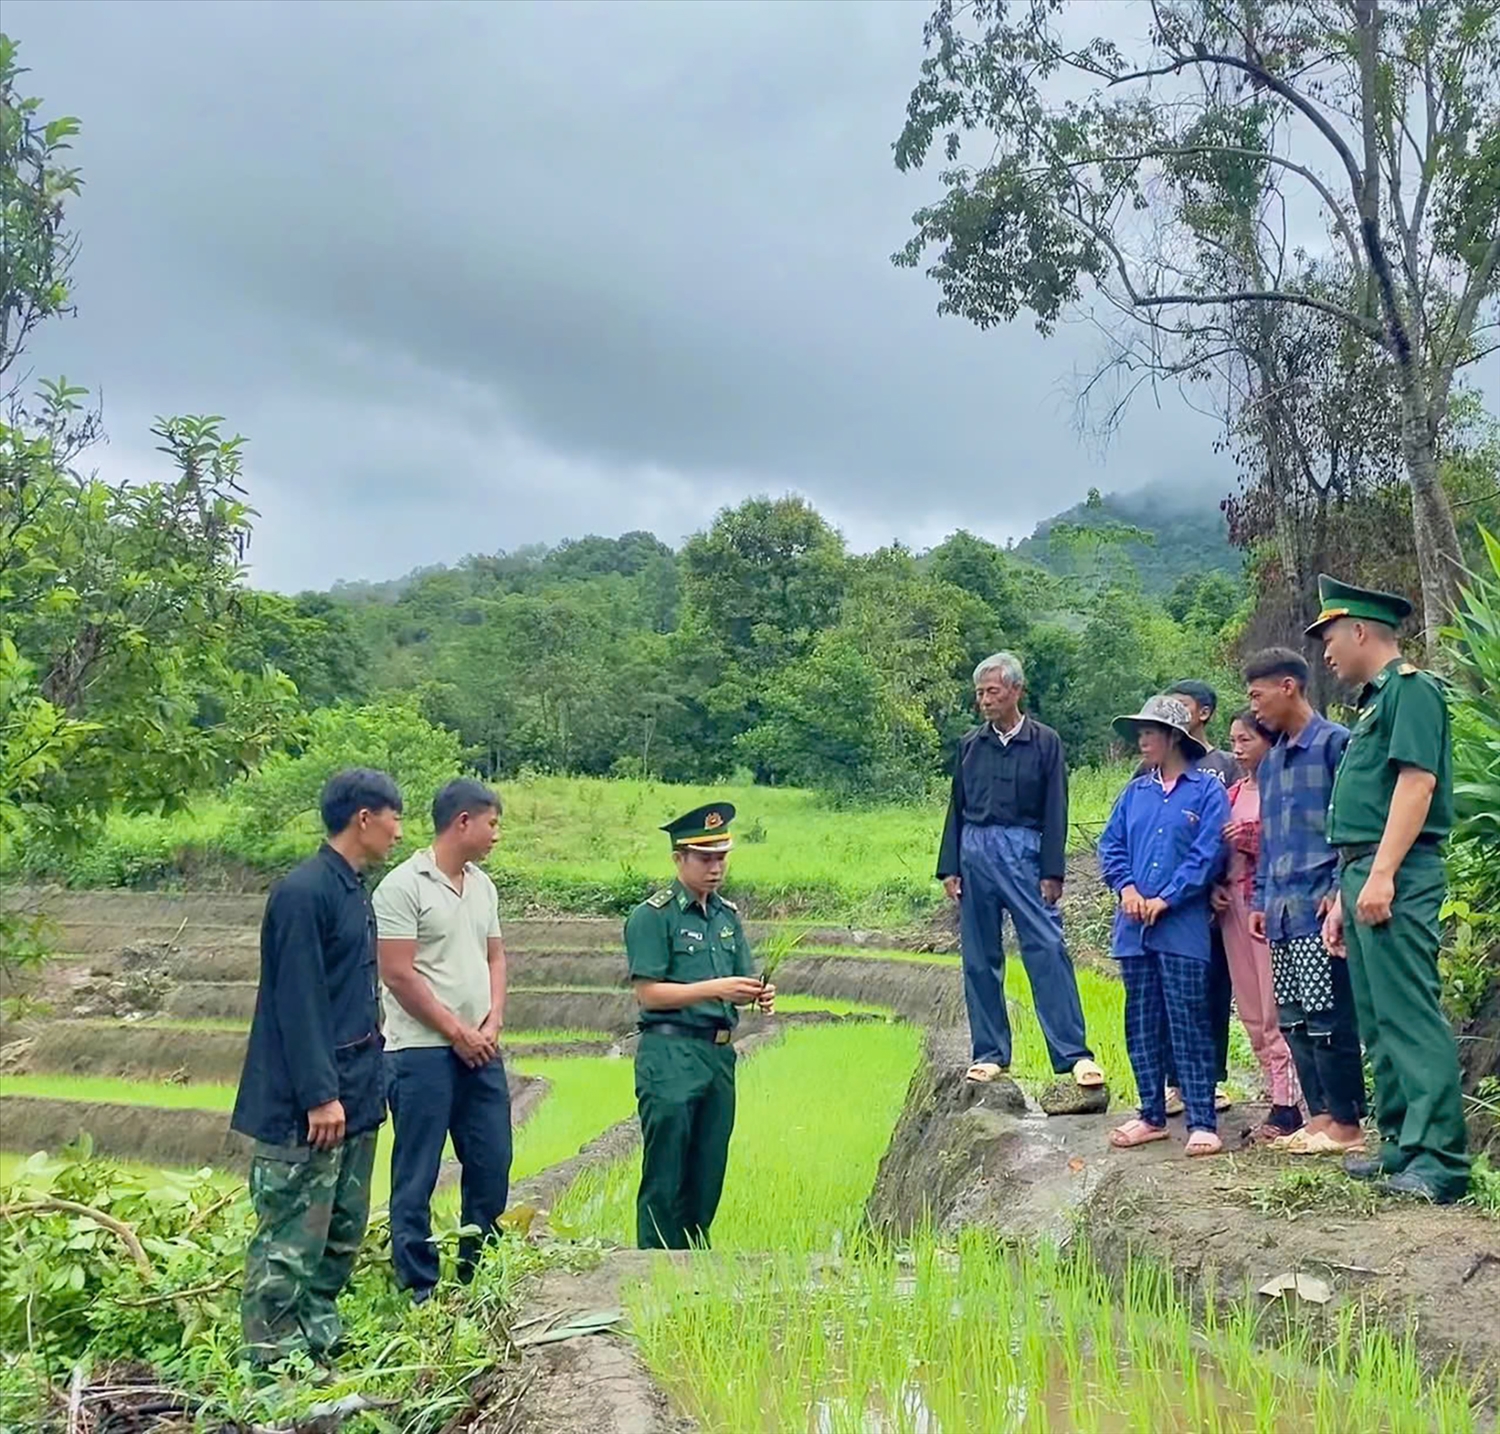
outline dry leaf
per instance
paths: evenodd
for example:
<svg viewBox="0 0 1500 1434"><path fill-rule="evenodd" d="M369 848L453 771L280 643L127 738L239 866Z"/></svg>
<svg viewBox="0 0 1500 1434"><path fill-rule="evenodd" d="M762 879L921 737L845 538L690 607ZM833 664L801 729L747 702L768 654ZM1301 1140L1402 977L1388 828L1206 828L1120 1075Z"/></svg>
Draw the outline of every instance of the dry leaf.
<svg viewBox="0 0 1500 1434"><path fill-rule="evenodd" d="M1275 1298L1291 1293L1304 1300L1318 1304L1325 1304L1332 1299L1332 1290L1327 1282L1317 1277L1302 1273L1286 1272L1271 1279L1261 1286L1258 1292L1263 1295Z"/></svg>
<svg viewBox="0 0 1500 1434"><path fill-rule="evenodd" d="M1068 1168L1072 1173L1077 1174L1084 1170L1085 1166L1085 1160L1075 1157L1068 1161Z"/></svg>

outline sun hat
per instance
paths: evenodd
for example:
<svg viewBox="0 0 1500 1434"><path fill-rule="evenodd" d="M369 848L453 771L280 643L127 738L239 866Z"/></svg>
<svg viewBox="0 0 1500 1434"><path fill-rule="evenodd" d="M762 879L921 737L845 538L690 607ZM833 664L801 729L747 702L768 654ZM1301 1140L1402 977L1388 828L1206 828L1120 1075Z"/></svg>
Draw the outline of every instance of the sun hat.
<svg viewBox="0 0 1500 1434"><path fill-rule="evenodd" d="M1112 724L1114 730L1123 737L1135 737L1141 725L1148 723L1169 728L1179 733L1183 739L1183 751L1190 760L1204 755L1207 749L1190 731L1190 715L1186 704L1179 699L1168 695L1157 695L1147 699L1137 714L1117 716Z"/></svg>

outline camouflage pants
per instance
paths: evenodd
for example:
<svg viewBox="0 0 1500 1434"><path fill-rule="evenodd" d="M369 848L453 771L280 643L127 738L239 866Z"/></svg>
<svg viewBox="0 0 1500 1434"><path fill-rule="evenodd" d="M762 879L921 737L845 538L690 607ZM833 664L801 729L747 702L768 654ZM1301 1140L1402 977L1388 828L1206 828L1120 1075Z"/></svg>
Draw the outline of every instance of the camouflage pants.
<svg viewBox="0 0 1500 1434"><path fill-rule="evenodd" d="M250 1172L250 1193L259 1224L248 1248L241 1311L244 1342L252 1362L268 1365L302 1350L316 1357L328 1354L343 1333L335 1301L349 1279L368 1222L377 1131L353 1136L331 1151L256 1144Z"/></svg>

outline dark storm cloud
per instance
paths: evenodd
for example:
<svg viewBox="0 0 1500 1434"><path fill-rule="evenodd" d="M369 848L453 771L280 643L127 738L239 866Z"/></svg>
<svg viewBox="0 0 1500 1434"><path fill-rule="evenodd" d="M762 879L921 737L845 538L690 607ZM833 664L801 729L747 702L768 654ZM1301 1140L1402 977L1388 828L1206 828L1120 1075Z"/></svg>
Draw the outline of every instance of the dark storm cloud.
<svg viewBox="0 0 1500 1434"><path fill-rule="evenodd" d="M934 315L935 288L888 262L936 178L898 176L889 152L919 60L924 3L608 4L11 4L5 21L49 106L84 119L80 320L50 334L38 360L105 389L114 444L100 463L145 470L151 413L213 409L251 435L259 579L294 586L583 532L649 525L673 542L746 491L800 488L863 545L899 537L920 546L958 523L1004 538L1097 486L1129 488L1154 477L1196 484L1214 467L1205 425L1176 404L1139 416L1099 462L1074 434L1067 379L1094 348L1083 328L1044 342L1025 325L986 335Z"/></svg>

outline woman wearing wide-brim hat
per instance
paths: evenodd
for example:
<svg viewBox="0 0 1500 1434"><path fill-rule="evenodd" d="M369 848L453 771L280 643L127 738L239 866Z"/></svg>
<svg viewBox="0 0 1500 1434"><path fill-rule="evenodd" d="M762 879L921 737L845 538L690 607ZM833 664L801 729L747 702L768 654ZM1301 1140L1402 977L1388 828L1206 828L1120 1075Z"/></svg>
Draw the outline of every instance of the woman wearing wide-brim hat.
<svg viewBox="0 0 1500 1434"><path fill-rule="evenodd" d="M1118 798L1098 847L1102 877L1119 898L1111 943L1126 989L1126 1045L1138 1088L1139 1114L1110 1133L1111 1145L1127 1149L1168 1138L1165 1101L1166 1029L1181 1082L1189 1135L1185 1153L1195 1157L1222 1151L1214 1105L1216 1058L1207 995L1210 956L1211 890L1221 871L1225 852L1223 830L1230 816L1227 796L1218 778L1193 766L1205 749L1190 733L1187 705L1173 696L1148 698L1139 712L1114 719L1114 730L1135 742L1148 771L1130 782Z"/></svg>

